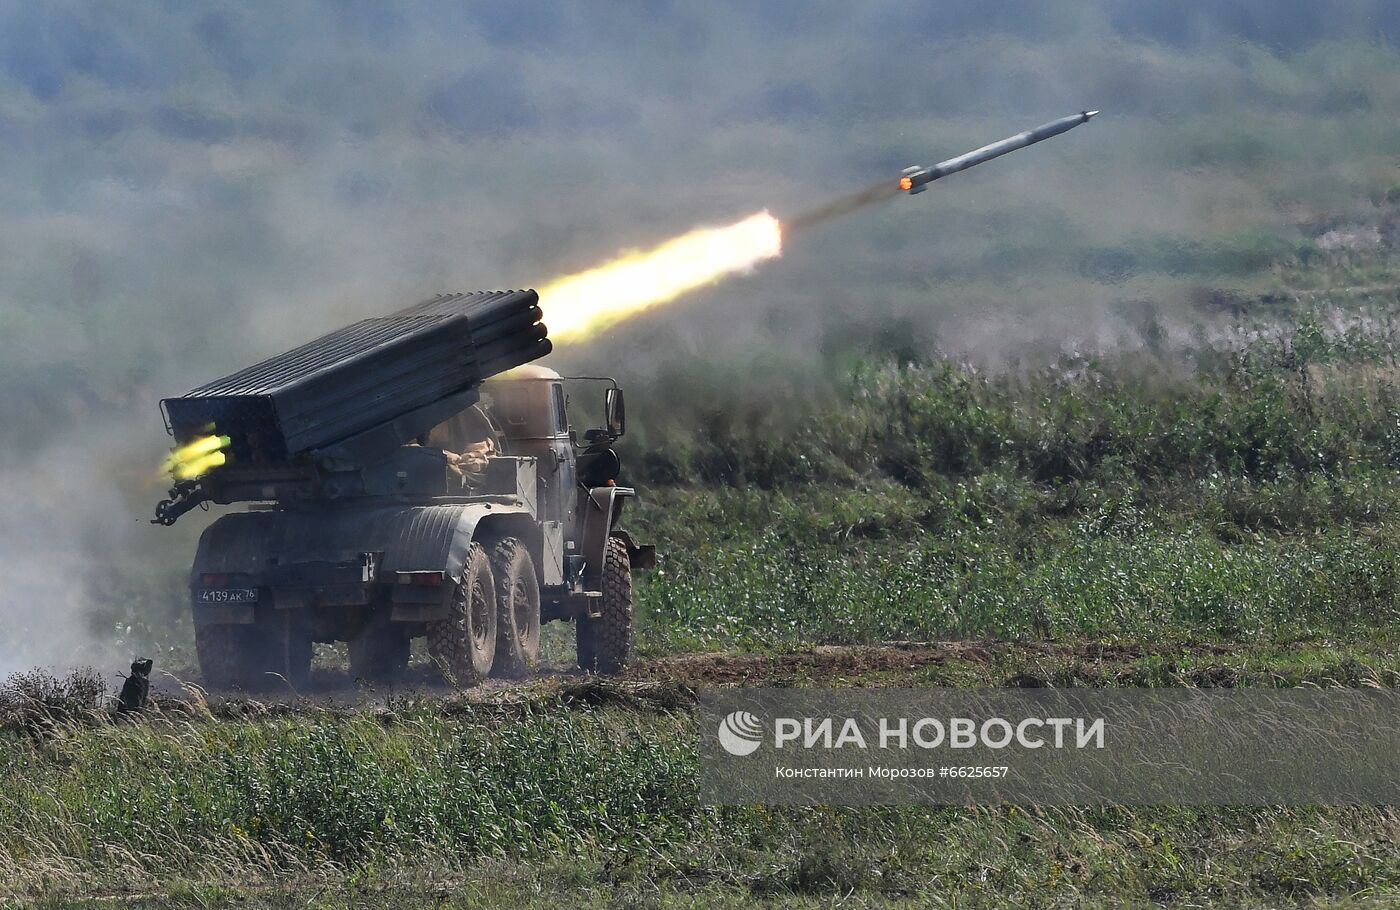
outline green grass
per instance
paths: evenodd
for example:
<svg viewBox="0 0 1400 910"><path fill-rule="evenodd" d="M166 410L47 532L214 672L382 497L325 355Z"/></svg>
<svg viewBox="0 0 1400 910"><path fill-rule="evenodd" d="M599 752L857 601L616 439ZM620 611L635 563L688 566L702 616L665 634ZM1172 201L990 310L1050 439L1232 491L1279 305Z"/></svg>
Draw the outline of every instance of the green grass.
<svg viewBox="0 0 1400 910"><path fill-rule="evenodd" d="M381 901L390 906L540 905L560 899L583 907L637 901L662 906L724 906L764 899L791 906L821 906L855 892L862 901L911 906L999 906L1013 895L1031 906L1155 901L1267 906L1356 895L1400 899L1400 857L1392 847L1400 819L1390 809L848 809L707 808L695 798L696 738L688 713L665 706L543 693L503 708L404 702L389 712L350 714L306 707L288 716L216 720L185 714L125 725L71 720L37 735L8 732L0 759L0 826L26 835L0 843L0 897L13 900L101 894L152 906L268 905L298 899Z"/></svg>
<svg viewBox="0 0 1400 910"><path fill-rule="evenodd" d="M661 542L668 557L659 571L641 581L640 597L645 609L644 642L652 650L968 638L1102 638L1190 640L1249 640L1365 634L1394 622L1400 586L1400 540L1388 525L1360 529L1342 524L1284 532L1246 532L1227 518L1186 517L1111 500L1082 506L1076 514L1022 530L995 518L960 518L947 527L923 514L883 513L891 525L874 538L852 539L852 526L827 514L820 523L809 520L816 496L687 493L659 499L649 507L691 517L690 527L734 527L703 541L683 532ZM1224 512L1228 504L1205 501L1201 508ZM1317 509L1325 493L1307 499Z"/></svg>
<svg viewBox="0 0 1400 910"><path fill-rule="evenodd" d="M739 294L742 343L684 305L561 355L591 373L603 362L632 377L633 429L622 453L641 495L629 527L662 548L662 567L638 580L640 647L648 657L705 648L794 660L754 680L791 684L1004 686L1028 678L1059 686L1395 685L1399 679L1400 340L1394 330L1400 263L1393 248L1320 249L1323 231L1397 224L1395 50L1366 38L1294 52L1233 40L1227 54L1121 34L1092 12L1055 9L1034 41L952 31L920 86L954 85L968 73L1003 72L1039 85L1046 56L1078 61L1071 83L1112 110L1080 144L1059 180L1017 180L1013 158L998 181L942 195L936 209L889 207L854 233L811 234ZM1400 817L1393 809L717 809L698 805L695 730L675 690L657 701L543 685L496 705L397 697L382 708L189 704L131 724L108 721L94 679L33 676L0 687L0 905L177 907L780 906L1312 906L1400 902ZM249 330L248 300L301 301L307 326L339 324L323 307L326 267L358 242L346 224L403 224L392 205L345 209L323 189L376 167L387 148L403 166L393 205L490 209L490 193L460 180L462 148L372 125L360 160L303 159L302 237L278 237L267 173L205 173L174 145L118 141L91 167L92 136L26 102L13 111L44 155L16 165L19 208L41 216L62 196L99 245L39 216L16 232L3 283L15 300L0 310L0 373L11 453L38 453L73 426L154 419L147 399L183 388L187 370L244 362L268 342ZM820 97L837 141L813 143L811 129L740 124L730 150L767 186L780 188L813 147L868 163L899 149L973 148L1008 116L998 79L937 115L850 120L883 70ZM160 670L193 668L183 574L192 541L134 559L111 540L81 547L93 639L157 656ZM816 644L970 638L977 652L831 674L800 659ZM586 193L574 211L556 205L554 236L504 238L527 270L613 249ZM183 169L172 185L203 184L204 222L108 211L112 173L159 184L165 156ZM76 475L70 499L117 485L143 514L154 495L128 478L147 475L155 455L104 445L93 487ZM154 96L102 89L94 75L73 96L145 131ZM710 193L701 186L634 219L635 197L603 200L642 231ZM1099 355L1061 356L1081 317L1122 335ZM190 110L230 108L219 78L194 79ZM311 95L310 137L342 133ZM997 369L968 365L939 351L987 350ZM383 273L372 260L346 280L371 288ZM403 259L408 275L441 271L431 256ZM148 249L181 266L177 281L146 261ZM600 238L570 251L563 239L581 225ZM15 615L53 613L38 596ZM391 91L395 113L422 100ZM522 154L555 155L539 142L518 144ZM523 176L551 170L516 155ZM985 317L1013 337L985 338ZM597 161L612 147L584 136Z"/></svg>
<svg viewBox="0 0 1400 910"><path fill-rule="evenodd" d="M950 364L834 363L816 404L785 392L712 401L695 432L669 426L633 460L643 499L627 520L636 532L660 544L662 567L639 582L644 646L654 652L702 647L790 648L804 644L960 637L1267 641L1377 635L1394 623L1400 598L1400 397L1394 384L1396 341L1387 313L1376 311L1340 330L1335 310L1307 315L1290 328L1239 346L1201 345L1152 373L1142 356L1055 365L1027 374L989 375Z"/></svg>

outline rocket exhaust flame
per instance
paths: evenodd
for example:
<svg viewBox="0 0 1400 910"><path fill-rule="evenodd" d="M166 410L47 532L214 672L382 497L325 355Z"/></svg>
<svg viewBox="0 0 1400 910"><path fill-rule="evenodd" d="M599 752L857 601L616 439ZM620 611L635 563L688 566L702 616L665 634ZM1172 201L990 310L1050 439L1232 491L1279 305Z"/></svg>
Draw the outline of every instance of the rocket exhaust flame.
<svg viewBox="0 0 1400 910"><path fill-rule="evenodd" d="M582 339L628 317L735 273L748 271L762 261L781 255L782 225L765 210L728 226L693 230L649 250L628 253L600 267L557 279L539 290L541 307L552 341Z"/></svg>
<svg viewBox="0 0 1400 910"><path fill-rule="evenodd" d="M179 466L172 472L177 479L188 480L199 477L211 470L226 463L226 456L221 450L200 457Z"/></svg>
<svg viewBox="0 0 1400 910"><path fill-rule="evenodd" d="M211 435L202 437L190 443L174 449L163 464L163 471L178 480L188 480L196 478L213 469L226 463L226 455L222 450L231 444L230 436L217 436Z"/></svg>

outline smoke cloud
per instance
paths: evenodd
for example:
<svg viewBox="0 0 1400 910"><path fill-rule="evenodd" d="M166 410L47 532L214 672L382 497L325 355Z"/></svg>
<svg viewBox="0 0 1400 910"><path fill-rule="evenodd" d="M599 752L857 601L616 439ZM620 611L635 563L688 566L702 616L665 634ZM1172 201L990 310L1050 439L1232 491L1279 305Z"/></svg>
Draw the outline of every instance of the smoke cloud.
<svg viewBox="0 0 1400 910"><path fill-rule="evenodd" d="M95 4L0 3L0 429L0 668L110 660L180 639L183 573L202 521L195 513L171 531L144 523L163 487L150 473L166 449L156 401L345 322L450 289L535 286L706 224L725 224L762 208L793 217L826 200L1087 106L1106 112L1088 128L940 183L929 193L805 224L779 260L630 322L598 342L557 352L560 367L605 364L637 380L685 357L727 358L762 349L800 358L850 318L915 320L946 353L998 362L1029 348L1096 349L1123 343L1123 301L1185 302L1196 289L1258 290L1270 281L1267 263L1308 240L1306 225L1392 188L1400 139L1399 10L1380 0L1231 0L1187 12L1145 0L1098 2L661 3L604 9L548 0L473 3Z"/></svg>

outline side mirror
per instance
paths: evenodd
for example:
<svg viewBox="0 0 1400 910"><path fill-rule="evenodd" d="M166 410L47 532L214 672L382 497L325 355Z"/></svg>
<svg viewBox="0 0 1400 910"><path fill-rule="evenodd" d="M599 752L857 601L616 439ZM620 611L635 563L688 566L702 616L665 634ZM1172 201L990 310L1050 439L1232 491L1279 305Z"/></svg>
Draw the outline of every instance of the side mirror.
<svg viewBox="0 0 1400 910"><path fill-rule="evenodd" d="M621 389L613 387L606 390L605 397L605 421L608 434L615 439L624 436L626 422L624 397Z"/></svg>

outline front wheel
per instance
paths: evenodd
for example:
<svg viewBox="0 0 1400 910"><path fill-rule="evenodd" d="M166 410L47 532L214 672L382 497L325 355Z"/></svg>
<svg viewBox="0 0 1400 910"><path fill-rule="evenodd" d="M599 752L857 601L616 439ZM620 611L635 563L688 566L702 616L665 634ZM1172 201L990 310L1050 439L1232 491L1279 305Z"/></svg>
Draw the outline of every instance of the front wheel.
<svg viewBox="0 0 1400 910"><path fill-rule="evenodd" d="M463 687L476 686L490 673L495 655L497 628L497 612L494 577L487 554L479 543L472 542L464 564L461 581L455 587L447 619L428 624L429 654L448 682Z"/></svg>
<svg viewBox="0 0 1400 910"><path fill-rule="evenodd" d="M602 576L600 616L593 618L582 616L577 620L576 636L579 667L585 670L608 675L620 673L626 666L630 658L633 635L632 583L630 559L625 541L614 537L608 540Z"/></svg>

